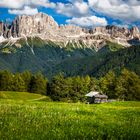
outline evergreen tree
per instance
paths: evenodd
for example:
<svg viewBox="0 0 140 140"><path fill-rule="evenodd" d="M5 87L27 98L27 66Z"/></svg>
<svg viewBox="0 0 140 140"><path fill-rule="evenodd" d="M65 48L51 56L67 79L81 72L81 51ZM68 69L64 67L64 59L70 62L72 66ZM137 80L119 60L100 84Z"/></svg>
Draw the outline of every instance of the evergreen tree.
<svg viewBox="0 0 140 140"><path fill-rule="evenodd" d="M23 80L24 80L25 84L25 90L29 92L30 90L30 84L32 76L32 73L28 71L24 71L21 75Z"/></svg>
<svg viewBox="0 0 140 140"><path fill-rule="evenodd" d="M30 92L35 93L42 94L46 95L47 91L47 80L40 72L38 73L37 74L32 76L30 84Z"/></svg>
<svg viewBox="0 0 140 140"><path fill-rule="evenodd" d="M91 80L89 76L88 75L85 77L81 77L81 88L79 92L79 96L80 94L79 99L81 101L85 101L86 99L85 95L89 92L90 92L90 86Z"/></svg>
<svg viewBox="0 0 140 140"><path fill-rule="evenodd" d="M116 83L116 77L113 71L110 71L110 72L105 75L105 76L100 79L100 83L99 84L102 92L107 95L110 97L108 98L117 98L116 91L115 93Z"/></svg>
<svg viewBox="0 0 140 140"><path fill-rule="evenodd" d="M64 85L65 89L63 89L63 94L65 91L65 96L67 101L70 102L72 101L71 95L73 94L72 83L73 82L72 77L68 77L70 78L65 78L65 83L64 81L65 85L65 87Z"/></svg>
<svg viewBox="0 0 140 140"><path fill-rule="evenodd" d="M16 73L13 78L13 84L12 85L13 91L17 91L21 92L26 91L26 88L25 83L21 75L22 74Z"/></svg>
<svg viewBox="0 0 140 140"><path fill-rule="evenodd" d="M13 78L13 74L11 72L7 71L4 71L0 73L0 90L3 91L12 91L13 89L12 90Z"/></svg>
<svg viewBox="0 0 140 140"><path fill-rule="evenodd" d="M53 79L50 87L51 91L51 96L54 100L63 101L68 101L68 102L70 101L75 102L80 101L84 101L85 97L85 95L88 91L89 93L90 85L90 78L89 76L83 77L78 76L76 77L72 77L64 78L63 74L60 74L56 76Z"/></svg>
<svg viewBox="0 0 140 140"><path fill-rule="evenodd" d="M99 82L99 80L95 79L97 78L91 77L90 80L90 90L93 91L100 91Z"/></svg>
<svg viewBox="0 0 140 140"><path fill-rule="evenodd" d="M138 75L137 75L133 72L128 71L127 69L123 69L121 73L121 74L117 80L116 93L117 91L118 98L126 100L140 100L140 79Z"/></svg>
<svg viewBox="0 0 140 140"><path fill-rule="evenodd" d="M75 102L80 101L84 101L85 99L85 94L89 92L90 90L90 77L88 76L84 77L76 76L78 77L73 77L73 85L72 85L74 96L73 94L73 99Z"/></svg>
<svg viewBox="0 0 140 140"><path fill-rule="evenodd" d="M66 88L64 76L61 72L60 74L56 75L52 80L51 85L50 83L51 92L50 90L51 94L50 92L52 98L55 100L61 101L60 100L63 98L67 97L66 93L65 95L65 88Z"/></svg>
<svg viewBox="0 0 140 140"><path fill-rule="evenodd" d="M83 81L81 80L84 80L79 77L81 76L76 76L78 77L73 77L73 82L72 86L73 88L73 96L72 97L74 102L77 102L79 99L81 93L79 93L83 91L82 90L81 88L83 87L83 82L82 84Z"/></svg>

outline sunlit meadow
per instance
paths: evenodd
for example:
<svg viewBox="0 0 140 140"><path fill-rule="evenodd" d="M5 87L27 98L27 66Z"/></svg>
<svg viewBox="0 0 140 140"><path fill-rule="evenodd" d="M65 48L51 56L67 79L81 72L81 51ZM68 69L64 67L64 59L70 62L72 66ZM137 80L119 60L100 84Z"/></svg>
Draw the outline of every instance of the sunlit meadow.
<svg viewBox="0 0 140 140"><path fill-rule="evenodd" d="M94 104L92 105L80 103L66 103L50 102L39 100L37 101L33 99L31 100L26 100L0 99L0 140L38 140L59 139L64 140L73 139L79 140L86 139L120 139L127 139L138 140L140 137L140 102L117 102L101 104Z"/></svg>

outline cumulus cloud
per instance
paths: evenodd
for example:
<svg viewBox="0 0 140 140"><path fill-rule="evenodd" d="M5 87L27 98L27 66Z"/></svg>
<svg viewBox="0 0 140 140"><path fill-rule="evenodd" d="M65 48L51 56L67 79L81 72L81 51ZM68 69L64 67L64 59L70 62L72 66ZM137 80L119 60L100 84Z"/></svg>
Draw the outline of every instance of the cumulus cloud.
<svg viewBox="0 0 140 140"><path fill-rule="evenodd" d="M36 8L32 8L28 6L24 6L24 8L22 9L10 9L7 11L11 14L20 15L26 14L24 15L33 15L38 13L38 9Z"/></svg>
<svg viewBox="0 0 140 140"><path fill-rule="evenodd" d="M80 0L81 1L77 0L79 1L72 1L74 0L70 1L73 3L66 3L68 4L60 3L61 2L57 3L56 8L55 8L57 13L65 15L69 17L73 17L76 16L74 17L84 16L88 14L89 14L89 7L87 3Z"/></svg>
<svg viewBox="0 0 140 140"><path fill-rule="evenodd" d="M102 15L107 16L113 19L118 19L122 22L125 22L125 24L130 24L135 22L139 22L140 18L140 0L66 0L66 3L62 2L58 2L57 0L0 0L0 7L4 7L10 9L8 10L10 14L27 14L31 15L37 13L38 11L38 7L44 7L53 9L57 14L62 14L72 19L66 21L69 23L71 23L83 26L90 26L91 24L95 26L100 25L106 25L107 21L105 18L96 17L95 14L99 13L99 15Z"/></svg>
<svg viewBox="0 0 140 140"><path fill-rule="evenodd" d="M93 16L89 16L91 17L85 17L77 18L73 18L66 21L67 23L72 24L73 24L85 27L89 27L102 26L106 26L108 24L106 19L104 18Z"/></svg>
<svg viewBox="0 0 140 140"><path fill-rule="evenodd" d="M55 8L56 6L57 5L53 2L48 1L50 0L28 0L30 1L30 5L40 6L50 8Z"/></svg>
<svg viewBox="0 0 140 140"><path fill-rule="evenodd" d="M21 8L24 4L25 1L23 0L0 0L0 7L11 8Z"/></svg>
<svg viewBox="0 0 140 140"><path fill-rule="evenodd" d="M52 2L51 2L48 0L0 0L0 7L10 8L15 9L19 9L24 7L25 6L41 6L45 7L54 8L56 4Z"/></svg>
<svg viewBox="0 0 140 140"><path fill-rule="evenodd" d="M140 20L140 1L138 0L88 0L89 5L94 11L99 12L112 17L113 18L129 21L132 22L130 21L135 21Z"/></svg>

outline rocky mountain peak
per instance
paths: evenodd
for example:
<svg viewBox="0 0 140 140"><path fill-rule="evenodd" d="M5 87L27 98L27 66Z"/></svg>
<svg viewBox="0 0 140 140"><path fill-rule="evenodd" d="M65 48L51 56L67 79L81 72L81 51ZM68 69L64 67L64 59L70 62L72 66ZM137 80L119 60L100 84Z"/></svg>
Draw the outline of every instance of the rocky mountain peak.
<svg viewBox="0 0 140 140"><path fill-rule="evenodd" d="M55 30L54 31L58 29L59 26L58 25L52 17L47 15L48 14L39 13L33 16L27 16L23 15L18 17L19 31L19 36L29 36L41 34L44 35L46 31L50 32L51 30Z"/></svg>
<svg viewBox="0 0 140 140"><path fill-rule="evenodd" d="M6 38L7 38L14 37L12 38L19 37L36 35L40 34L44 35L46 31L49 32L51 30L58 30L59 27L57 23L52 17L47 15L48 14L39 13L37 14L32 16L22 15L15 18L15 19L10 26L5 23L5 24L2 22L0 22L0 34L4 36Z"/></svg>
<svg viewBox="0 0 140 140"><path fill-rule="evenodd" d="M81 41L81 40L85 42L89 45L100 46L100 44L105 44L106 40L121 44L125 46L129 46L133 44L129 44L130 40L135 40L135 38L139 44L140 40L140 32L138 28L136 27L132 27L131 29L118 27L119 26L110 25L103 27L96 27L92 29L81 28L81 27L73 25L63 25L59 26L55 20L50 16L46 14L42 13L38 13L38 14L30 16L24 15L19 16L15 18L15 19L11 24L0 22L0 35L2 39L1 38L2 42L4 39L13 38L32 37L39 37L44 40L49 40L58 42L77 41ZM135 42L136 41L132 41L131 42Z"/></svg>

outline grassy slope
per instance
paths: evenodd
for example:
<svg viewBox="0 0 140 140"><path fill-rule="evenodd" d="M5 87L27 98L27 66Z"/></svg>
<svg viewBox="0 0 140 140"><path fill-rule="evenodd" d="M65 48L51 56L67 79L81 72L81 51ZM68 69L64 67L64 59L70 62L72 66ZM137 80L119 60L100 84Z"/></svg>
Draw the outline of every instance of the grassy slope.
<svg viewBox="0 0 140 140"><path fill-rule="evenodd" d="M5 91L0 91L0 99L8 99L21 100L26 101L39 100L43 100L41 99L45 100L50 99L46 96L45 96L38 94L31 93L25 92L19 92Z"/></svg>
<svg viewBox="0 0 140 140"><path fill-rule="evenodd" d="M21 139L33 140L56 139L81 139L79 140L86 139L125 139L130 140L128 139L133 139L137 140L140 136L140 119L139 121L140 113L140 102L118 102L102 104L90 105L86 104L58 103L54 102L24 101L20 101L14 96L15 100L0 99L0 136L1 140L5 140L6 139L10 140Z"/></svg>

